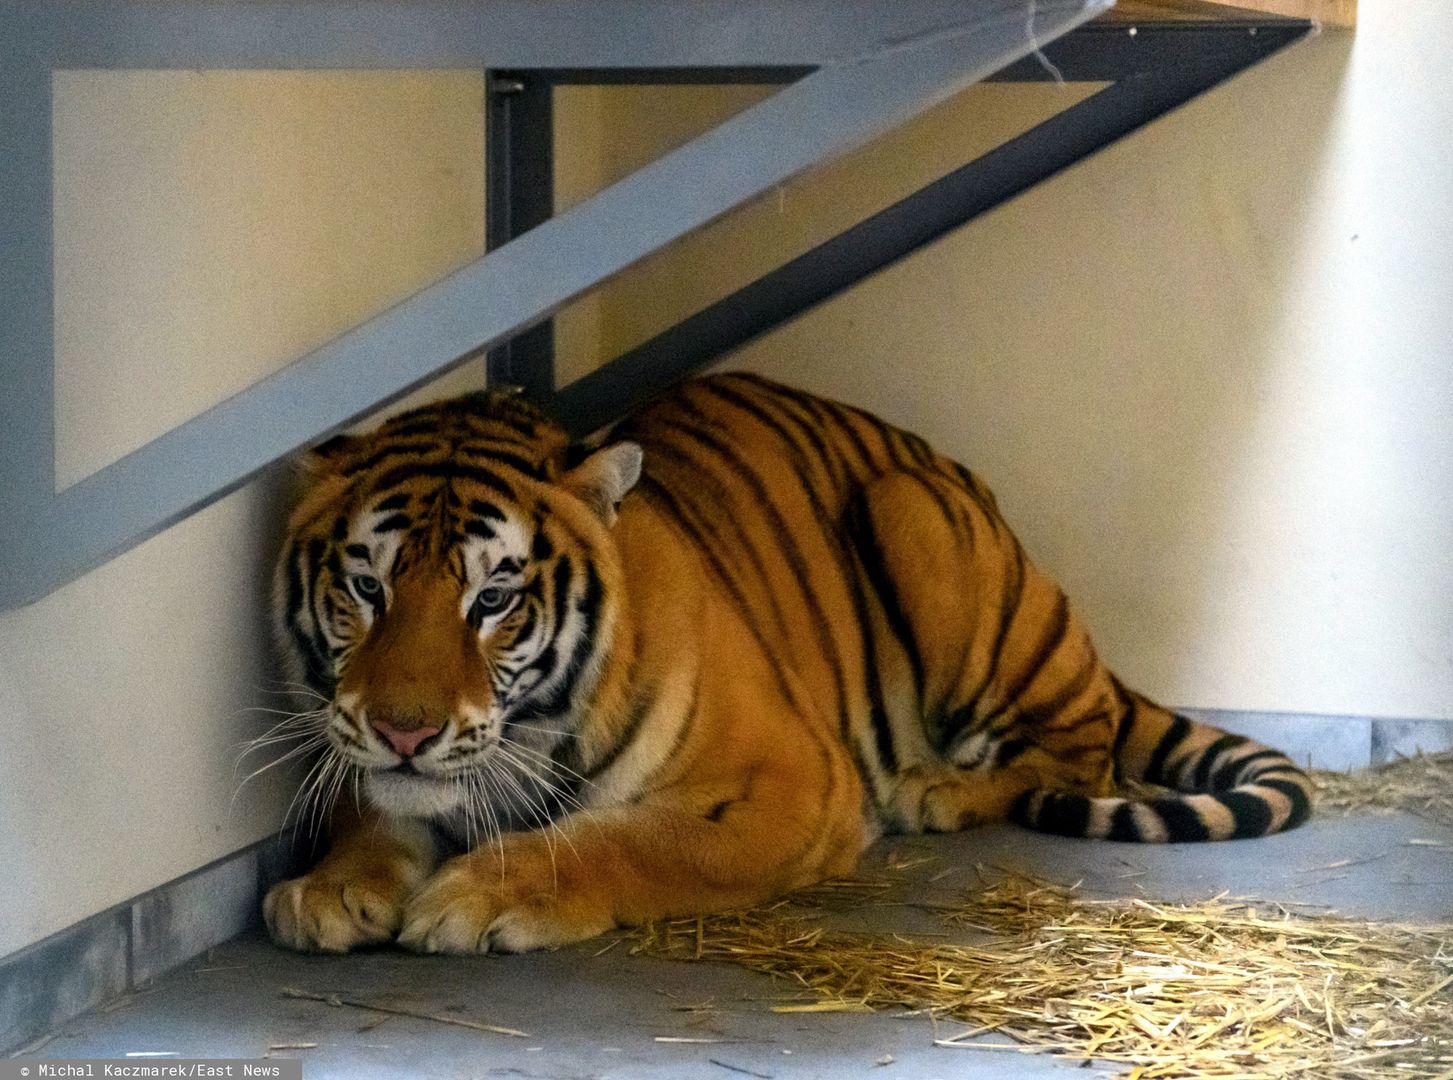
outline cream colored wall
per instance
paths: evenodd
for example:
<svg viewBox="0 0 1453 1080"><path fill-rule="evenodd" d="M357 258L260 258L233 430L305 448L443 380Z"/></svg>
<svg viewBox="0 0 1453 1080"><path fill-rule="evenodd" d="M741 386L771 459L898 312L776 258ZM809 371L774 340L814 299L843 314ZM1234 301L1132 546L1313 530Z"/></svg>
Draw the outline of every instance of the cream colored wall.
<svg viewBox="0 0 1453 1080"><path fill-rule="evenodd" d="M1450 378L1453 208L1447 117L1453 114L1453 10L1435 0L1367 6L1355 38L1331 33L1301 44L728 358L722 367L745 367L863 405L923 434L987 476L1033 555L1061 579L1094 630L1103 653L1129 680L1179 706L1426 718L1453 718L1453 382ZM830 220L850 220L912 175L949 167L988 134L1019 131L1072 89L978 87L889 141L714 226L709 235L638 269L605 304L609 354L796 252ZM615 131L629 161L653 124L638 111Z"/></svg>
<svg viewBox="0 0 1453 1080"><path fill-rule="evenodd" d="M479 73L69 72L55 76L57 483L73 482L480 253L483 234L483 99ZM279 513L275 480L251 485L30 607L0 615L0 822L0 955L270 834L289 795L283 784L258 782L234 798L237 743L261 730L259 716L246 712L278 676L269 658L264 601ZM479 383L476 365L448 380L452 389Z"/></svg>

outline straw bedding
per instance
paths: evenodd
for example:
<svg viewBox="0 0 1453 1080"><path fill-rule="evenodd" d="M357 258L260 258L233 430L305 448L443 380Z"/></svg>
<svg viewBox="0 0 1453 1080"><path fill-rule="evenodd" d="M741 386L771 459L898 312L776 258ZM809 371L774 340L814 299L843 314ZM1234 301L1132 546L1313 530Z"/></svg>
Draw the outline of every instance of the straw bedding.
<svg viewBox="0 0 1453 1080"><path fill-rule="evenodd" d="M1320 814L1380 811L1405 811L1453 828L1453 750L1400 758L1383 765L1346 772L1315 771L1313 775L1318 791L1317 807Z"/></svg>
<svg viewBox="0 0 1453 1080"><path fill-rule="evenodd" d="M1453 927L1297 914L1277 905L1223 897L1189 905L1095 898L1011 872L934 909L948 924L974 934L973 945L832 931L821 924L826 897L858 894L864 900L883 882L834 882L759 910L654 925L639 932L634 951L650 955L725 961L791 981L813 993L810 1002L780 1006L785 1012L896 1008L923 1011L934 1019L937 1044L978 1053L1049 1053L1080 1061L1111 1063L1136 1080L1181 1077L1453 1078ZM1453 824L1453 754L1422 756L1378 770L1319 776L1322 812L1399 807ZM948 1034L946 1020L969 1026Z"/></svg>

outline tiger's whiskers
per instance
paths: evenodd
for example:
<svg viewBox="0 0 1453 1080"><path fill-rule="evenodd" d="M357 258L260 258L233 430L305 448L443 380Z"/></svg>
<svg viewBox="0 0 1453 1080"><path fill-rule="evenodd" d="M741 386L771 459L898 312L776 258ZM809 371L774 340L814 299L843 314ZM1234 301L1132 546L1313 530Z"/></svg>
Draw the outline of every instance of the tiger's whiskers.
<svg viewBox="0 0 1453 1080"><path fill-rule="evenodd" d="M286 763L301 758L326 746L326 710L318 709L301 712L287 712L283 710L259 709L263 711L281 714L284 718L259 735L240 744L233 766L233 778L236 783L230 805L235 808L236 801L247 784L261 775ZM248 756L264 749L294 743L282 753L259 766L237 781L238 774Z"/></svg>
<svg viewBox="0 0 1453 1080"><path fill-rule="evenodd" d="M524 807L544 835L551 862L553 880L558 888L558 870L555 845L551 832L563 834L555 824L543 804L543 797L537 798L528 793L516 777L505 769L496 769L494 757L489 761L488 776L497 781L502 790L508 785L508 791L502 792L507 796L511 790L519 797L514 802ZM496 753L506 764L518 766L517 762L507 754L502 741L496 748Z"/></svg>
<svg viewBox="0 0 1453 1080"><path fill-rule="evenodd" d="M350 773L356 773L357 769L334 750L326 749L308 772L289 805L280 830L286 828L289 818L293 818L292 839L296 842L299 829L307 822L305 835L316 839L327 816ZM298 815L293 819L294 806L298 808Z"/></svg>

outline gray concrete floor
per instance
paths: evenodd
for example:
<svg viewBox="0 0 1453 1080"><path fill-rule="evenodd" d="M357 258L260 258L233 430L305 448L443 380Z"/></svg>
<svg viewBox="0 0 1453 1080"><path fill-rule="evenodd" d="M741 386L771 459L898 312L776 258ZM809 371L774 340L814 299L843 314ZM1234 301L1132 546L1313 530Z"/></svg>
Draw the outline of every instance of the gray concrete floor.
<svg viewBox="0 0 1453 1080"><path fill-rule="evenodd" d="M256 935L227 943L129 998L65 1026L35 1054L49 1058L119 1057L133 1051L174 1052L183 1057L261 1057L280 1044L316 1043L316 1048L272 1050L273 1057L302 1057L307 1080L416 1077L649 1078L732 1080L743 1076L880 1080L1065 1075L1075 1064L1038 1056L935 1048L926 1016L772 1013L772 1004L802 998L789 984L727 966L630 957L624 943L602 953L605 940L551 953L516 957L434 958L386 950L345 957L304 957L281 952ZM896 838L878 845L864 861L864 874L903 880L885 899L851 905L835 921L844 928L943 932L943 924L909 902L935 901L978 880L974 865L1018 869L1102 895L1193 901L1223 892L1333 908L1347 914L1418 921L1453 921L1453 831L1404 815L1319 819L1289 835L1226 844L1149 847L1065 840L1004 827L947 837ZM530 1037L512 1038L419 1019L377 1014L282 996L284 986L519 1028ZM657 1037L710 1039L714 1042L657 1042ZM1087 1068L1077 1076L1104 1076L1112 1070Z"/></svg>

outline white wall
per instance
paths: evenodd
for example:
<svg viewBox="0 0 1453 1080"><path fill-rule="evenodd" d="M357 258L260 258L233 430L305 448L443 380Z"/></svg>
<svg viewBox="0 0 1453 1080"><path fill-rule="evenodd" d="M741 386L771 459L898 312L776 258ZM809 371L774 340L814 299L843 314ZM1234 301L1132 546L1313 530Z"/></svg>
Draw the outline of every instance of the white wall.
<svg viewBox="0 0 1453 1080"><path fill-rule="evenodd" d="M478 254L483 237L483 89L479 73L70 72L55 77L57 485L73 482ZM275 683L264 616L269 565L278 537L277 483L253 484L30 607L0 615L0 911L0 955L259 839L275 829L290 792L278 782L249 786L233 801L238 742L262 729L250 706L269 701L260 689ZM478 380L478 366L452 384Z"/></svg>

